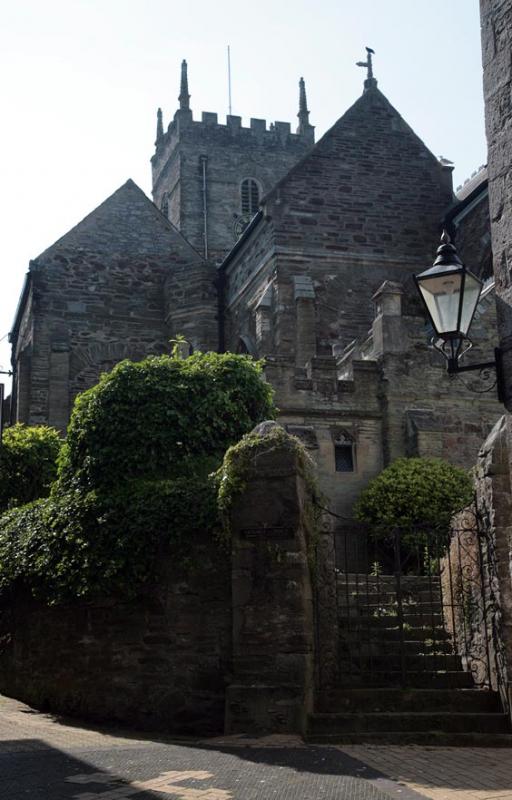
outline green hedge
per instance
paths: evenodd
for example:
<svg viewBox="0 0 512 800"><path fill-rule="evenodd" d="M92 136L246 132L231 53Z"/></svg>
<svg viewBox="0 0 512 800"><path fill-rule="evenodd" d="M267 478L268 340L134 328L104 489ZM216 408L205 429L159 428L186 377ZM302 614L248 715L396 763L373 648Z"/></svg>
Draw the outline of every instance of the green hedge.
<svg viewBox="0 0 512 800"><path fill-rule="evenodd" d="M172 356L153 357L139 363L122 362L100 380L99 384L77 397L60 462L59 473L50 497L0 516L0 591L6 591L20 580L36 594L52 602L111 593L131 597L154 576L163 553L186 570L194 563L194 538L198 532L209 532L213 538L219 529L216 474L225 450L258 422L273 415L272 390L261 378L262 365L245 356L209 354L197 354L183 360Z"/></svg>
<svg viewBox="0 0 512 800"><path fill-rule="evenodd" d="M61 440L56 430L46 426L29 426L19 423L4 430L0 453L0 511L27 503L41 497L48 495L51 485L56 478L57 460L61 446Z"/></svg>
<svg viewBox="0 0 512 800"><path fill-rule="evenodd" d="M262 365L248 357L231 354L199 353L185 359L168 356L152 357L138 363L123 361L101 378L99 384L79 396L73 409L60 467L60 482L79 484L87 489L116 483L121 480L143 477L161 478L180 474L184 461L212 456L220 461L225 450L260 421L273 416L272 389L261 377Z"/></svg>
<svg viewBox="0 0 512 800"><path fill-rule="evenodd" d="M98 595L120 594L130 598L155 574L159 556L164 553L186 570L193 564L194 538L197 531L214 533L217 528L216 487L215 480L189 476L169 481L133 481L126 483L120 491L112 493L71 491L44 499L6 513L0 519L0 591L7 589L20 579L38 596L57 602Z"/></svg>

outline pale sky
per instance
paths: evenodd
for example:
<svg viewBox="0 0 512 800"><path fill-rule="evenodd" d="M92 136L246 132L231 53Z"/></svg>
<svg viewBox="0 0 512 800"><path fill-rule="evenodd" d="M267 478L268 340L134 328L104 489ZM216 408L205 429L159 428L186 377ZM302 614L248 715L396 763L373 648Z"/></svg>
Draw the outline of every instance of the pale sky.
<svg viewBox="0 0 512 800"><path fill-rule="evenodd" d="M0 131L0 159L2 239L2 281L0 297L0 339L10 330L28 263L131 177L150 196L150 159L153 151L157 106L162 106L166 127L177 106L180 61L188 59L191 106L196 119L204 111L217 111L222 122L228 109L226 46L231 46L233 113L241 115L246 126L250 117L296 122L299 77L305 76L310 114L318 139L361 94L364 71L354 63L365 58L365 44L375 49L374 71L381 90L436 156L442 155L455 162L454 185L460 184L486 160L483 108L478 0L288 0L259 0L256 4L219 0L14 0L3 3L0 36L1 102L3 121ZM4 339L0 344L0 369L8 369L11 350Z"/></svg>

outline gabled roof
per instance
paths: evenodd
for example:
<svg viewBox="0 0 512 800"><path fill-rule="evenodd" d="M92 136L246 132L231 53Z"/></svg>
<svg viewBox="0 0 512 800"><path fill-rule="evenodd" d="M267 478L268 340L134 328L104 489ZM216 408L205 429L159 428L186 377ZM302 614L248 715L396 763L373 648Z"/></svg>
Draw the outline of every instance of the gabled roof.
<svg viewBox="0 0 512 800"><path fill-rule="evenodd" d="M177 256L181 259L192 262L203 261L203 256L197 252L135 183L131 178L73 228L30 263L30 268L44 268L45 262L62 251L83 251L109 257L124 255L135 257L144 255L149 256ZM32 276L30 270L26 276L21 296L18 305L9 338L12 343L16 342L23 313L30 291Z"/></svg>
<svg viewBox="0 0 512 800"><path fill-rule="evenodd" d="M441 175L442 167L438 160L401 116L381 91L375 87L365 91L346 112L342 115L305 156L296 163L285 176L279 180L272 189L262 200L263 204L273 199L296 175L301 173L305 164L316 159L331 156L338 150L340 139L348 140L356 151L358 143L357 135L363 127L368 127L368 123L375 112L384 111L388 117L390 126L397 132L405 134L412 140L427 159L438 168Z"/></svg>
<svg viewBox="0 0 512 800"><path fill-rule="evenodd" d="M165 255L172 252L181 257L196 260L202 257L164 216L137 185L130 179L73 228L37 257L34 263L39 264L63 248L83 250L100 254Z"/></svg>
<svg viewBox="0 0 512 800"><path fill-rule="evenodd" d="M320 248L332 255L350 251L378 258L386 254L405 263L430 257L432 242L437 239L440 220L444 210L452 202L451 171L438 160L376 87L367 89L317 143L261 200L264 213L257 216L225 259L221 267L224 271L236 255L259 235L261 219L272 220L274 239L281 242L293 241L312 251Z"/></svg>

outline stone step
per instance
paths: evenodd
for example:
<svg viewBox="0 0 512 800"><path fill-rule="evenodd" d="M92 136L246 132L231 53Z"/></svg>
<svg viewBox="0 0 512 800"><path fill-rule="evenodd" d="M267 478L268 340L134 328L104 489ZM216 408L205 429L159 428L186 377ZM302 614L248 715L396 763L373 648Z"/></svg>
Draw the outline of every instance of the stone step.
<svg viewBox="0 0 512 800"><path fill-rule="evenodd" d="M364 584L358 586L354 585L348 586L338 582L337 591L337 598L339 602L343 600L348 601L359 598L373 600L377 598L388 604L394 603L397 599L396 591L389 588L385 588L374 586L368 587ZM403 593L403 601L428 602L442 602L442 596L441 591L436 587L431 590L425 589L413 593L407 591Z"/></svg>
<svg viewBox="0 0 512 800"><path fill-rule="evenodd" d="M373 637L389 641L399 641L401 637L399 622L397 618L380 619L362 618L345 618L341 619L340 634L343 638L350 637L368 638L368 631ZM435 641L451 641L451 637L443 626L420 625L414 626L406 625L404 629L404 638L421 641L435 638Z"/></svg>
<svg viewBox="0 0 512 800"><path fill-rule="evenodd" d="M339 660L339 668L341 673L360 669L379 672L384 671L398 671L402 669L402 661L400 652L395 651L376 655L364 653L361 648L355 646L350 653L340 651ZM425 671L429 673L463 671L460 656L451 654L430 654L414 655L405 653L404 661L405 669L409 672Z"/></svg>
<svg viewBox="0 0 512 800"><path fill-rule="evenodd" d="M378 576L365 573L344 572L338 569L337 576L338 580L342 580L351 583L360 583L368 581L370 584L391 585L395 585L396 581L396 574L382 574ZM414 587L421 589L430 584L430 583L440 585L440 578L438 574L428 575L401 574L400 578L401 584L404 588L411 589Z"/></svg>
<svg viewBox="0 0 512 800"><path fill-rule="evenodd" d="M454 671L447 671L431 672L423 671L410 671L405 674L405 687L412 688L455 689L475 689L471 673L458 670ZM389 670L383 671L376 670L355 672L343 672L340 668L340 677L337 688L371 687L376 688L403 687L402 672Z"/></svg>
<svg viewBox="0 0 512 800"><path fill-rule="evenodd" d="M399 617L395 614L370 615L367 613L361 613L355 608L346 610L339 616L338 620L340 627L353 627L356 623L363 626L369 627L369 626L394 628L399 627ZM444 620L441 613L428 614L428 618L425 614L417 614L408 610L402 617L403 625L407 628L429 627L430 628L443 628Z"/></svg>
<svg viewBox="0 0 512 800"><path fill-rule="evenodd" d="M347 603L345 596L338 599L338 609L341 611L348 609L352 611L354 609L360 613L366 610L372 616L386 616L395 617L398 613L398 605L395 603L386 603L377 597L373 598L360 597L349 599ZM447 618L451 612L448 606L443 607L443 603L429 602L431 601L418 603L403 603L402 608L402 614L423 614L429 616L432 614L441 614L445 613Z"/></svg>
<svg viewBox="0 0 512 800"><path fill-rule="evenodd" d="M343 633L340 643L340 653L349 652L353 653L376 656L385 653L389 650L390 641L383 638L379 635L378 638L371 634L365 636L365 632L363 631L357 635L351 636L350 633ZM422 640L404 640L403 644L404 652L408 655L419 656L436 654L440 656L453 655L452 643L448 640L434 640L430 638L426 638ZM398 638L395 642L398 646L400 641Z"/></svg>
<svg viewBox="0 0 512 800"><path fill-rule="evenodd" d="M470 732L466 733L409 731L411 732L384 731L377 733L368 732L345 734L332 733L326 734L307 734L305 738L308 743L315 744L337 744L341 745L356 744L373 744L434 746L445 747L479 747L512 748L512 735L507 733L497 734L491 734Z"/></svg>
<svg viewBox="0 0 512 800"><path fill-rule="evenodd" d="M344 592L342 596L338 595L337 601L339 608L357 606L355 607L385 608L390 610L398 608L398 601L391 597L361 593L347 596ZM402 599L402 604L404 609L413 609L417 607L443 609L443 603L441 598L431 597L425 598L415 598L414 601ZM445 602L446 607L449 608L449 604Z"/></svg>
<svg viewBox="0 0 512 800"><path fill-rule="evenodd" d="M374 689L366 688L334 689L321 695L316 701L316 710L323 713L336 711L341 713L361 711L372 712L392 711L397 712L432 711L483 713L501 713L501 706L498 692L482 689L416 689L384 688Z"/></svg>
<svg viewBox="0 0 512 800"><path fill-rule="evenodd" d="M509 721L505 713L484 713L446 712L387 712L334 713L316 713L311 715L308 722L308 730L312 734L351 734L399 732L466 733L464 732L502 734L510 732Z"/></svg>

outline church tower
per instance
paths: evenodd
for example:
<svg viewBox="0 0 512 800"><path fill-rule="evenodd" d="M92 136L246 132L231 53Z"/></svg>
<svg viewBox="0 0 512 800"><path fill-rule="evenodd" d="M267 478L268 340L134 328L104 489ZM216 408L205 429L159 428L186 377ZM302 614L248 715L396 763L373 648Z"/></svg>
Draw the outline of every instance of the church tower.
<svg viewBox="0 0 512 800"><path fill-rule="evenodd" d="M229 252L257 210L261 199L314 145L314 127L309 122L305 84L302 77L299 84L299 122L296 133L292 133L290 123L276 122L269 125L262 119L250 119L250 127L243 127L241 117L228 114L225 124L220 124L216 113L204 112L200 121L193 119L188 84L187 62L182 61L179 106L165 132L161 108L157 113L157 135L152 163L152 189L154 202L194 247L207 258L218 262Z"/></svg>

